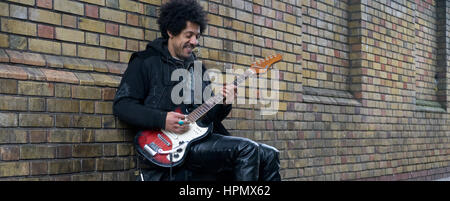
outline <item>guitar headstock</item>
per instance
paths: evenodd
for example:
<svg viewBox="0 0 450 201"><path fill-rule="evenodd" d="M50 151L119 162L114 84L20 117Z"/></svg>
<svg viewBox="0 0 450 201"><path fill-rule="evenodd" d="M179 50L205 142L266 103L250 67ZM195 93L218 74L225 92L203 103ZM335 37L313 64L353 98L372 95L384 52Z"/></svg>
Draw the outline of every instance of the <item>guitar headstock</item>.
<svg viewBox="0 0 450 201"><path fill-rule="evenodd" d="M282 55L281 54L277 54L275 55L271 55L265 58L266 59L261 59L251 64L250 69L256 73L254 74L259 74L267 72L271 65L281 60L282 59Z"/></svg>

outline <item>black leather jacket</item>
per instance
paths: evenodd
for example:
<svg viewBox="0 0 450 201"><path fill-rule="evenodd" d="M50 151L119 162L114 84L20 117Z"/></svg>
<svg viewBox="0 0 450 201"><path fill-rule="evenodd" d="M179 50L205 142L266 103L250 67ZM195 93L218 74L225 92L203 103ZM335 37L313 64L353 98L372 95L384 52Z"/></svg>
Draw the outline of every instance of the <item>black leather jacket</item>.
<svg viewBox="0 0 450 201"><path fill-rule="evenodd" d="M122 79L115 96L113 107L114 114L121 120L139 129L164 129L167 112L175 110L179 105L174 104L171 99L171 94L173 87L181 81L171 81L171 73L178 68L187 68L192 65L195 59L195 55L183 62L175 59L171 57L167 48L167 40L160 38L148 44L145 51L133 53L131 57L127 68L123 75ZM229 135L228 131L224 127L221 122L231 111L231 105L218 104L207 113L203 119L203 123L213 123L213 132L222 134ZM200 105L191 104L185 106L191 111ZM211 83L208 81L202 81L203 89ZM206 69L203 65L203 74Z"/></svg>

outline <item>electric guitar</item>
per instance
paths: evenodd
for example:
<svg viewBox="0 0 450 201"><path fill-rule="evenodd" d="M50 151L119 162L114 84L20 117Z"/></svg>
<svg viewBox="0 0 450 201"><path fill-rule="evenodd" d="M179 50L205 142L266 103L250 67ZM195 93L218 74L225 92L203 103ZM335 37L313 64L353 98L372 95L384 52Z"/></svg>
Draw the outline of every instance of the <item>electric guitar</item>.
<svg viewBox="0 0 450 201"><path fill-rule="evenodd" d="M204 116L207 112L217 104L222 102L224 98L222 95L216 95L207 100L207 101L185 116L185 118L189 124L189 130L182 134L177 134L162 129L160 130L147 130L139 131L136 136L134 142L137 150L143 157L156 165L163 167L174 167L182 164L187 154L187 151L192 144L207 136L212 131L212 123L209 125L203 125L199 119ZM281 60L282 56L279 54L273 55L252 63L249 69L241 76L240 76L234 80L233 84L237 86L247 79L248 77L261 74L267 72L271 65ZM182 113L181 108L177 108L174 112Z"/></svg>

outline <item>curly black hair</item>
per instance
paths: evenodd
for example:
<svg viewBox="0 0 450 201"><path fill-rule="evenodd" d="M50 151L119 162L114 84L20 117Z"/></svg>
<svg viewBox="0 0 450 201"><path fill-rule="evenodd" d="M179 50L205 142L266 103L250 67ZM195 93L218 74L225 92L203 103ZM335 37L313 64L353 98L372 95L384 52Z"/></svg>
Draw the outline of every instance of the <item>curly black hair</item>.
<svg viewBox="0 0 450 201"><path fill-rule="evenodd" d="M161 6L160 11L160 15L157 21L163 38L168 39L169 37L167 31L176 36L187 26L187 21L200 25L200 32L203 33L205 29L207 24L207 18L206 20L207 13L203 9L201 5L195 0L172 0Z"/></svg>

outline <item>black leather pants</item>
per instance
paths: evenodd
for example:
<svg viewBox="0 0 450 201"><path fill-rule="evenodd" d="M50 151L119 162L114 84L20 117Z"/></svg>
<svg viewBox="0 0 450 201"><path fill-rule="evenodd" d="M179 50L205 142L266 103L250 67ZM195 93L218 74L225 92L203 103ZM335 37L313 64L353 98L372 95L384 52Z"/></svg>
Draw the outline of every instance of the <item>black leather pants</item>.
<svg viewBox="0 0 450 201"><path fill-rule="evenodd" d="M173 180L224 180L247 181L280 181L281 179L279 172L279 153L277 149L273 147L255 142L245 138L230 136L226 136L218 134L212 134L205 139L191 147L185 162L182 166L173 169L171 175ZM144 170L144 180L171 180L167 168L152 171ZM154 174L152 176L147 174Z"/></svg>

